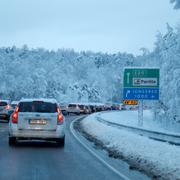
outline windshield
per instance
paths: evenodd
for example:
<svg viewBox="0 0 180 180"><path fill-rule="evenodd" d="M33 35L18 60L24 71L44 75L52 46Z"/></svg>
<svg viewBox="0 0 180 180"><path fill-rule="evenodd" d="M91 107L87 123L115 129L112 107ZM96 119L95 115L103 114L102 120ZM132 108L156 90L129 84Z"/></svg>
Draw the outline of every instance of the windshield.
<svg viewBox="0 0 180 180"><path fill-rule="evenodd" d="M79 105L79 108L83 109L85 106L81 105Z"/></svg>

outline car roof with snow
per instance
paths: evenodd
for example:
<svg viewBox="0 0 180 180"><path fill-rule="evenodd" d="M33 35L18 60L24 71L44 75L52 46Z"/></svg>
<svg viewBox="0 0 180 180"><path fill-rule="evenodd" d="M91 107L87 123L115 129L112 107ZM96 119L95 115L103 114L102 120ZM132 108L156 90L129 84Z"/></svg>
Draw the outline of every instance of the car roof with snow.
<svg viewBox="0 0 180 180"><path fill-rule="evenodd" d="M18 102L26 102L39 101L47 102L52 103L57 103L56 99L50 98L36 98L32 99L34 98L30 99L23 99L25 98L22 99Z"/></svg>
<svg viewBox="0 0 180 180"><path fill-rule="evenodd" d="M18 101L12 101L11 104L18 104L20 102Z"/></svg>
<svg viewBox="0 0 180 180"><path fill-rule="evenodd" d="M0 100L0 102L3 102L10 103L10 100Z"/></svg>
<svg viewBox="0 0 180 180"><path fill-rule="evenodd" d="M88 102L83 102L85 103L81 102L76 102L78 103L69 103L69 104L82 105L92 105L96 106L94 105L98 106L101 105L99 106L104 105L106 105L102 103L98 103Z"/></svg>

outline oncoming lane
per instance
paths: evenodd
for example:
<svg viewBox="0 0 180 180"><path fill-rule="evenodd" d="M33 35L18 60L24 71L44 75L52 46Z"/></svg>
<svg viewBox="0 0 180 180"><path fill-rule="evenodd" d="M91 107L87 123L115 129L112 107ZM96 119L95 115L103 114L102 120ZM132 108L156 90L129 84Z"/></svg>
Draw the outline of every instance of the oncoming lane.
<svg viewBox="0 0 180 180"><path fill-rule="evenodd" d="M66 132L66 136L65 147L61 148L52 143L36 142L25 142L21 143L14 147L9 147L8 142L8 124L4 123L0 123L0 138L1 136L0 145L0 167L1 171L0 175L0 179L19 180L35 180L44 179L42 180L50 179L57 180L55 179L68 180L74 179L83 180L102 179L106 180L113 179L113 180L120 179L116 174L106 167L81 146L72 135L69 130L69 126L72 121L76 116L66 117L67 127Z"/></svg>

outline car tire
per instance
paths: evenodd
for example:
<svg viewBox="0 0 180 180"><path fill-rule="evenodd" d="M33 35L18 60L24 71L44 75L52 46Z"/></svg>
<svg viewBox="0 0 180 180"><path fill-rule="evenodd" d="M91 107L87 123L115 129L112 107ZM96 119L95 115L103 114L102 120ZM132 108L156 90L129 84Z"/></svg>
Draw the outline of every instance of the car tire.
<svg viewBox="0 0 180 180"><path fill-rule="evenodd" d="M12 146L16 145L16 137L9 137L9 145Z"/></svg>
<svg viewBox="0 0 180 180"><path fill-rule="evenodd" d="M57 145L61 147L64 147L65 143L65 137L61 138L60 138L56 140Z"/></svg>

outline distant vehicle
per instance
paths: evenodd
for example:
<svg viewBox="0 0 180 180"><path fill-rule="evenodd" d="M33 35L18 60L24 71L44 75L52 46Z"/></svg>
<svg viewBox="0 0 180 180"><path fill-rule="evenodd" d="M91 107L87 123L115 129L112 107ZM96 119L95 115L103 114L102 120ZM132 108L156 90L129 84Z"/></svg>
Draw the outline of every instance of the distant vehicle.
<svg viewBox="0 0 180 180"><path fill-rule="evenodd" d="M81 105L78 105L80 109L80 113L82 114L86 114L86 109L85 105L79 104Z"/></svg>
<svg viewBox="0 0 180 180"><path fill-rule="evenodd" d="M120 110L126 110L126 105L122 104L120 104Z"/></svg>
<svg viewBox="0 0 180 180"><path fill-rule="evenodd" d="M91 109L91 113L92 113L96 112L96 108L95 105L89 105L90 109Z"/></svg>
<svg viewBox="0 0 180 180"><path fill-rule="evenodd" d="M13 113L10 120L9 127L9 145L13 145L16 144L17 140L22 140L26 139L31 140L36 139L49 140L56 141L58 145L60 145L64 146L65 138L65 119L56 100L52 99L24 99L20 100Z"/></svg>
<svg viewBox="0 0 180 180"><path fill-rule="evenodd" d="M80 115L81 111L81 110L78 104L76 104L72 103L68 105L67 112L68 114L72 113L78 115Z"/></svg>
<svg viewBox="0 0 180 180"><path fill-rule="evenodd" d="M11 104L11 108L14 110L18 104L19 101L12 101Z"/></svg>
<svg viewBox="0 0 180 180"><path fill-rule="evenodd" d="M85 105L85 114L90 114L92 112L90 106L89 105Z"/></svg>
<svg viewBox="0 0 180 180"><path fill-rule="evenodd" d="M114 110L121 110L122 109L122 105L120 104L112 104L111 109Z"/></svg>
<svg viewBox="0 0 180 180"><path fill-rule="evenodd" d="M60 108L63 115L67 115L67 113L68 105L63 103L60 103Z"/></svg>
<svg viewBox="0 0 180 180"><path fill-rule="evenodd" d="M96 111L98 112L106 110L105 109L103 105L96 105Z"/></svg>
<svg viewBox="0 0 180 180"><path fill-rule="evenodd" d="M18 103L18 101L12 101L10 105L11 107L9 111L9 116L11 116L15 109Z"/></svg>
<svg viewBox="0 0 180 180"><path fill-rule="evenodd" d="M104 105L104 110L106 111L108 111L112 110L111 105L112 104L108 103Z"/></svg>
<svg viewBox="0 0 180 180"><path fill-rule="evenodd" d="M80 104L78 105L80 109L80 113L83 114L87 114L91 113L91 109L90 109L89 105Z"/></svg>
<svg viewBox="0 0 180 180"><path fill-rule="evenodd" d="M10 111L12 110L10 105L10 101L8 100L0 100L0 119L3 120L7 120L5 121L9 122L10 115Z"/></svg>

